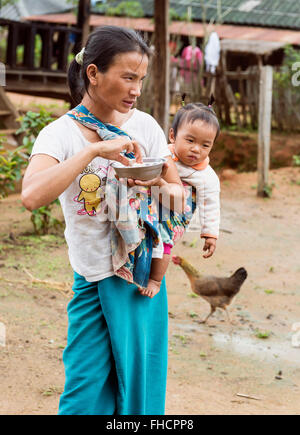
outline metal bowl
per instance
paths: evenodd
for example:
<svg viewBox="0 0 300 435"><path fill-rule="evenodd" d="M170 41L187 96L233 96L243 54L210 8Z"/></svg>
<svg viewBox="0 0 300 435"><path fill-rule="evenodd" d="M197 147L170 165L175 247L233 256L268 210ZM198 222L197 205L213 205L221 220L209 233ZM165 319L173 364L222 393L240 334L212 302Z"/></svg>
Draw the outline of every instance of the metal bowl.
<svg viewBox="0 0 300 435"><path fill-rule="evenodd" d="M161 174L163 165L167 160L163 158L157 158L143 157L143 163L141 164L134 163L134 166L124 166L119 162L115 162L111 164L119 178L125 178L138 179L144 181L150 180L156 178Z"/></svg>

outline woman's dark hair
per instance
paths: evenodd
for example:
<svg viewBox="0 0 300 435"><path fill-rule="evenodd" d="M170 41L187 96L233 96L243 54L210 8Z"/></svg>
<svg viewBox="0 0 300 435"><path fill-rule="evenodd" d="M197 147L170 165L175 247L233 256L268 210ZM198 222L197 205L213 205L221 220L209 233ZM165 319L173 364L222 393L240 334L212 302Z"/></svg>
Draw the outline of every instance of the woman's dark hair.
<svg viewBox="0 0 300 435"><path fill-rule="evenodd" d="M173 130L175 139L180 126L185 122L190 123L194 122L199 119L209 125L214 126L216 130L216 134L215 139L216 140L220 132L220 127L218 119L215 112L211 106L214 100L212 96L208 105L200 103L190 103L186 105L179 109L174 118L172 125ZM184 103L184 97L183 100Z"/></svg>
<svg viewBox="0 0 300 435"><path fill-rule="evenodd" d="M94 63L102 73L105 73L113 62L116 55L129 52L137 51L144 55L145 54L149 57L152 52L140 34L133 30L121 27L113 26L104 26L96 29L89 37L86 44L83 56L83 61L81 66L74 58L69 67L68 74L68 83L73 101L76 105L80 103L85 92L88 92L89 85L90 83L86 73L87 66Z"/></svg>

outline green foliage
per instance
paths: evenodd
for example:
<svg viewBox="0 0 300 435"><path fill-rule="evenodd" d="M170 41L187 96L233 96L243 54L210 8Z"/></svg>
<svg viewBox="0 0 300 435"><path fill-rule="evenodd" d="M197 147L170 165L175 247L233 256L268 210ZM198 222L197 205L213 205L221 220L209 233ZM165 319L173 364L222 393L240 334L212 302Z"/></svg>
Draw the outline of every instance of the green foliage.
<svg viewBox="0 0 300 435"><path fill-rule="evenodd" d="M0 61L4 63L5 63L6 59L7 44L8 36L7 37L8 33L7 28L4 26L0 26Z"/></svg>
<svg viewBox="0 0 300 435"><path fill-rule="evenodd" d="M42 52L42 39L40 35L36 35L35 37L34 54L34 63L36 68L39 68L41 64Z"/></svg>
<svg viewBox="0 0 300 435"><path fill-rule="evenodd" d="M191 9L187 8L187 10L184 14L180 15L174 8L169 8L169 20L172 21L186 21L190 22L193 20L192 17L192 13Z"/></svg>
<svg viewBox="0 0 300 435"><path fill-rule="evenodd" d="M197 297L199 296L194 293L191 293L187 294L188 297L193 298L199 298Z"/></svg>
<svg viewBox="0 0 300 435"><path fill-rule="evenodd" d="M108 0L103 4L96 4L93 9L100 13L104 13L105 15L114 16L124 16L136 18L144 17L144 11L142 6L139 1L123 1L118 4L112 0Z"/></svg>
<svg viewBox="0 0 300 435"><path fill-rule="evenodd" d="M1 6L2 8L7 5L9 4L12 5L18 2L20 0L1 0Z"/></svg>
<svg viewBox="0 0 300 435"><path fill-rule="evenodd" d="M260 339L268 339L270 337L271 333L270 331L262 331L256 330L255 336Z"/></svg>
<svg viewBox="0 0 300 435"><path fill-rule="evenodd" d="M296 166L300 166L300 155L293 155L293 165Z"/></svg>
<svg viewBox="0 0 300 435"><path fill-rule="evenodd" d="M52 116L52 113L47 111L43 106L40 106L39 112L35 112L29 111L24 115L17 119L21 122L21 126L17 133L18 134L24 134L23 143L25 149L26 149L28 156L31 154L32 148L35 141L40 131L51 122L55 120Z"/></svg>
<svg viewBox="0 0 300 435"><path fill-rule="evenodd" d="M74 60L75 56L73 53L69 53L68 58L68 62L69 64Z"/></svg>
<svg viewBox="0 0 300 435"><path fill-rule="evenodd" d="M274 186L275 188L275 183L273 182L269 184L267 184L265 185L264 190L264 196L267 198L271 198L273 190Z"/></svg>
<svg viewBox="0 0 300 435"><path fill-rule="evenodd" d="M17 64L20 65L23 63L24 53L24 45L18 45L17 48L16 52L17 60Z"/></svg>
<svg viewBox="0 0 300 435"><path fill-rule="evenodd" d="M144 15L144 11L141 4L137 1L122 1L120 4L115 7L106 7L105 13L106 15L115 16L124 16L137 18L145 16Z"/></svg>
<svg viewBox="0 0 300 435"><path fill-rule="evenodd" d="M39 112L28 111L24 116L20 117L21 127L17 133L24 135L23 140L24 149L26 150L28 158L30 156L35 140L42 129L54 120L52 113L47 111L43 106L40 106ZM39 235L44 234L48 234L50 228L59 226L63 223L55 218L52 214L54 204L58 204L58 200L56 200L49 205L44 206L32 212L31 219L35 233Z"/></svg>
<svg viewBox="0 0 300 435"><path fill-rule="evenodd" d="M39 235L43 235L48 234L51 228L56 228L62 225L62 222L56 218L52 214L52 209L54 204L59 204L59 200L56 200L51 204L32 211L31 217L31 221L33 225L35 234Z"/></svg>
<svg viewBox="0 0 300 435"><path fill-rule="evenodd" d="M190 10L186 10L188 11L182 15L180 19L181 21L192 22L193 20L193 16Z"/></svg>
<svg viewBox="0 0 300 435"><path fill-rule="evenodd" d="M169 10L169 20L172 21L178 21L182 19L181 17L175 9L170 7Z"/></svg>
<svg viewBox="0 0 300 435"><path fill-rule="evenodd" d="M21 128L16 132L23 135L23 145L13 150L6 149L3 145L5 141L5 137L0 137L0 199L5 197L10 191L15 191L15 184L21 179L23 171L28 163L28 159L31 153L33 145L40 131L47 125L54 120L51 113L46 110L43 106L40 106L38 112L29 111L23 116L18 119L21 123ZM36 235L48 234L49 230L62 224L62 222L55 218L52 213L54 204L59 204L57 199L51 204L40 208L32 212L31 219Z"/></svg>
<svg viewBox="0 0 300 435"><path fill-rule="evenodd" d="M197 244L198 238L195 238L189 245L190 247L195 248L197 247Z"/></svg>
<svg viewBox="0 0 300 435"><path fill-rule="evenodd" d="M300 61L300 51L295 49L294 49L292 45L286 45L284 49L284 59L283 63L281 67L278 71L274 71L274 80L277 85L282 88L291 88L291 82L294 72L292 69L293 64Z"/></svg>
<svg viewBox="0 0 300 435"><path fill-rule="evenodd" d="M22 175L22 169L27 165L26 157L23 152L23 146L19 147L13 150L7 150L2 144L6 141L3 135L0 138L0 200L8 195L9 191L14 191L15 187L15 183L21 179Z"/></svg>
<svg viewBox="0 0 300 435"><path fill-rule="evenodd" d="M67 3L71 5L69 6L76 8L78 6L79 0L67 0Z"/></svg>

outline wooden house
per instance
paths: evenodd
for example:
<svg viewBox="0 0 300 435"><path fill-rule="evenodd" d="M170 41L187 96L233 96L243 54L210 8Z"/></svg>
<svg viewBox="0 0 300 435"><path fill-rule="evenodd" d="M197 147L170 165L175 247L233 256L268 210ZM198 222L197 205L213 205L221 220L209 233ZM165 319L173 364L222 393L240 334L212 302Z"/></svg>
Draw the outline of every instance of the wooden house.
<svg viewBox="0 0 300 435"><path fill-rule="evenodd" d="M169 41L169 35L180 37L183 43L182 48L192 40L201 46L202 41L213 28L220 37L223 54L221 67L229 74L227 82L232 84L232 96L238 91L237 87L240 82L234 77L239 71L243 72L254 65L279 65L282 61L284 44L300 45L300 5L292 0L277 2L270 0L228 0L204 2L205 10L201 7L201 2L181 0L139 0L144 12L144 17L134 18L119 16L108 16L98 8L103 2L94 2L89 15L87 8L91 0L80 0L80 11L77 15L71 10L70 3L66 0L48 0L41 2L30 0L20 0L21 5L39 5L40 10L27 7L25 14L24 9L15 12L15 16L3 14L4 10L0 12L0 28L7 28L7 49L2 61L6 67L6 90L10 91L70 100L66 84L66 75L69 61L79 49L82 41L90 30L106 24L112 24L133 28L140 31L150 38L157 33L157 41ZM158 42L161 65L168 59L167 48ZM229 106L233 104L232 101L224 101L222 120L229 122ZM166 67L163 80L160 85L155 87L159 95L166 89L167 71ZM160 10L157 16L157 30L164 26L162 33L155 32L155 23L153 19L155 7L164 9L162 14ZM174 18L168 23L169 10ZM192 20L182 21L183 16L189 16ZM109 3L117 7L120 1L114 1ZM157 75L157 80L161 79L162 75ZM159 24L159 17L164 17Z"/></svg>

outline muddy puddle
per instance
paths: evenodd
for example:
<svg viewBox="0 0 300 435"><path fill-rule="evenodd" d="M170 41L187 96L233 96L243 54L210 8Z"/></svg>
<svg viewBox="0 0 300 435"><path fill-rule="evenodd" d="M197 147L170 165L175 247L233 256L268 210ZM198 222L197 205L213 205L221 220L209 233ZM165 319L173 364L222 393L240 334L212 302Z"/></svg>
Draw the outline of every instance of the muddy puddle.
<svg viewBox="0 0 300 435"><path fill-rule="evenodd" d="M243 336L239 333L230 334L216 333L211 336L216 346L242 355L249 356L260 360L267 361L281 360L291 364L292 365L299 365L300 361L300 348L296 348L292 347L291 337L286 337L286 341L276 341L273 339L255 339Z"/></svg>
<svg viewBox="0 0 300 435"><path fill-rule="evenodd" d="M197 333L197 334L206 335L208 333L214 346L225 351L231 352L245 356L248 356L254 359L267 362L275 362L279 360L294 366L299 366L300 362L300 343L296 342L294 333L292 332L279 339L272 335L266 339L262 339L256 338L253 331L234 331L227 333L215 331L211 327L208 332L203 330L203 326L195 324L196 325L184 324L176 324L176 328L182 332L190 334Z"/></svg>

